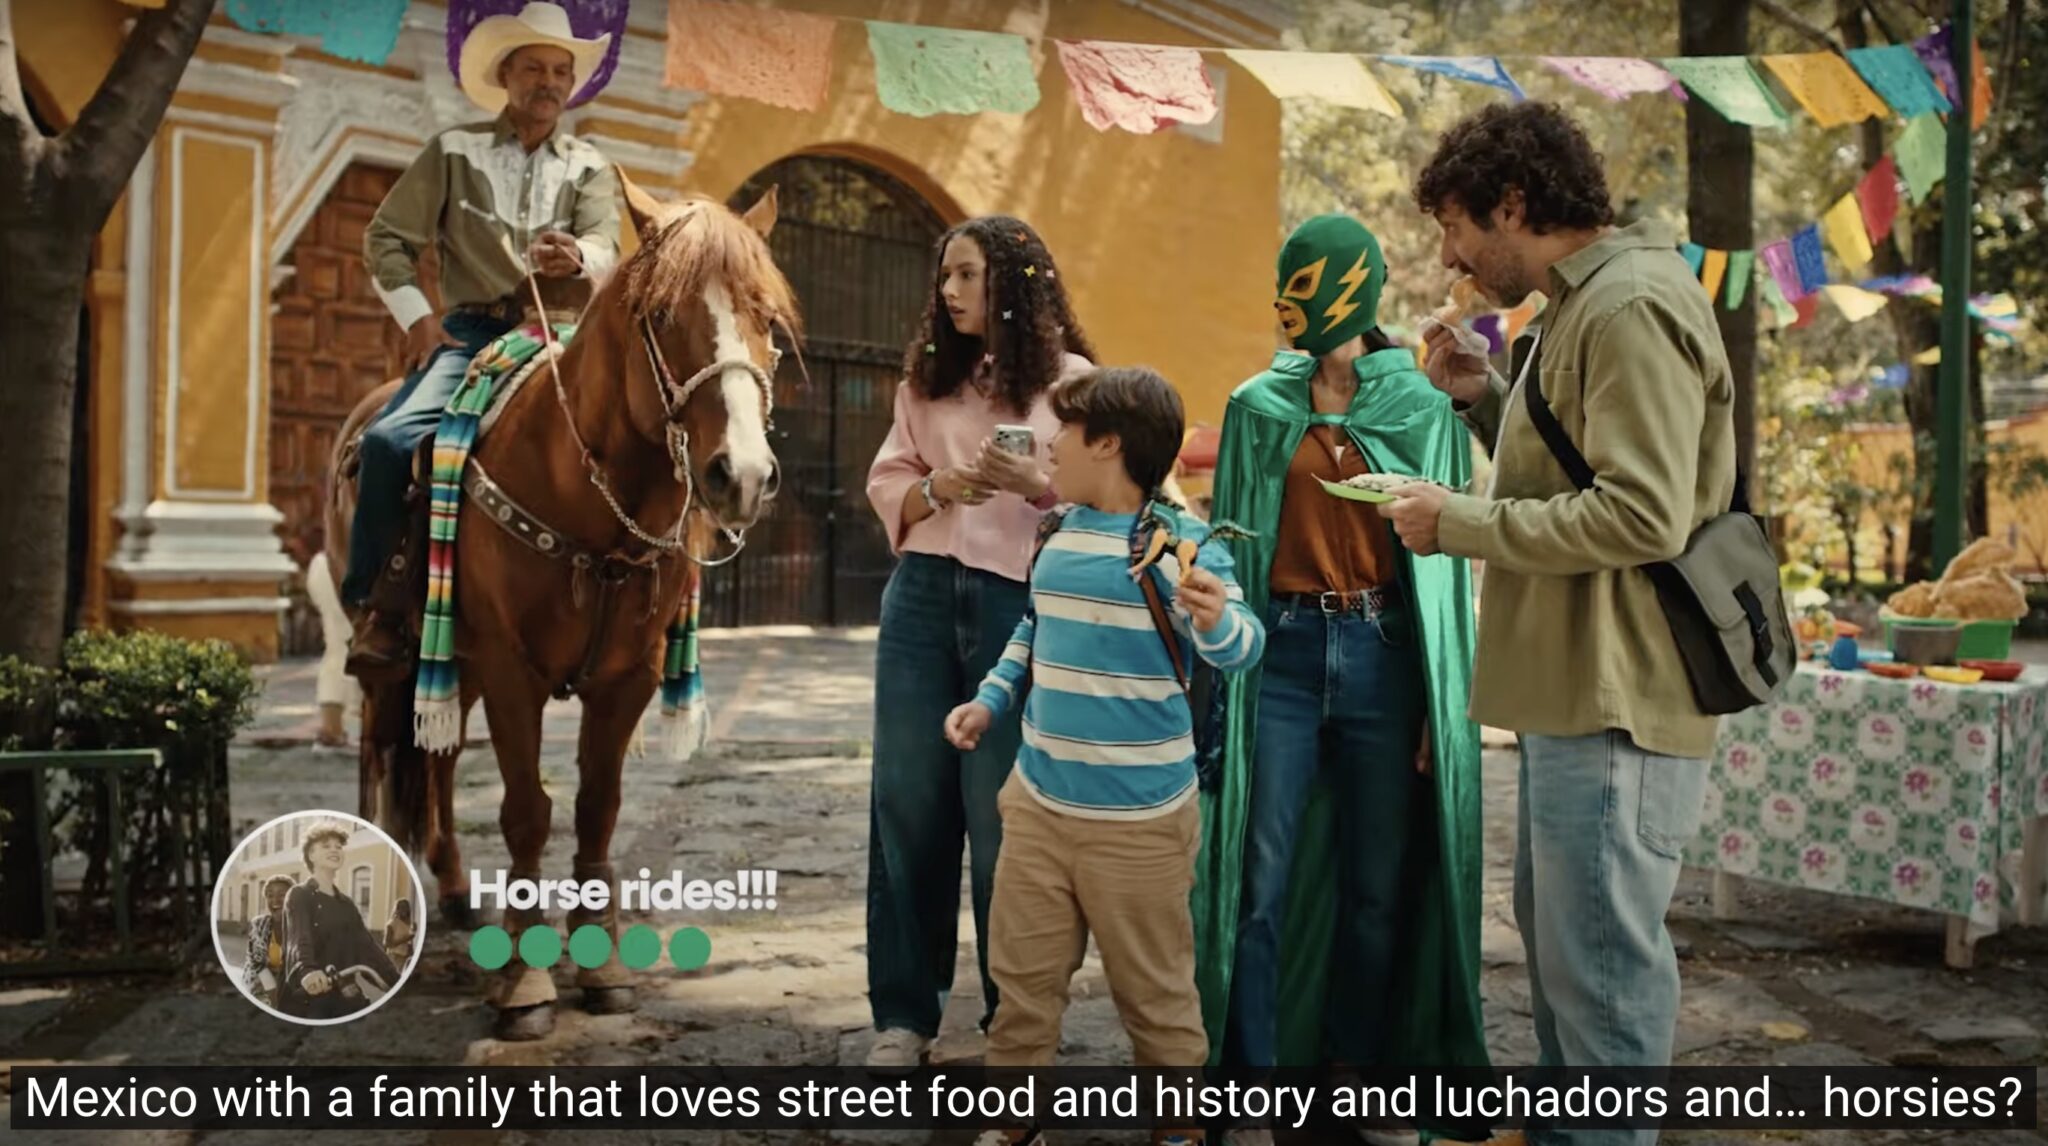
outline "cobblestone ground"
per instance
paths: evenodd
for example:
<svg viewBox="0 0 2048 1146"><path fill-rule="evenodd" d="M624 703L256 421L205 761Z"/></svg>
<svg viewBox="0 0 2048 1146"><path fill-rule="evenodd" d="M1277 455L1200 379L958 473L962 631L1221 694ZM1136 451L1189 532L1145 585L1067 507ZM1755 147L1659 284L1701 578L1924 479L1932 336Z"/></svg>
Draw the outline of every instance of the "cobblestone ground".
<svg viewBox="0 0 2048 1146"><path fill-rule="evenodd" d="M684 767L630 762L614 857L618 866L717 878L741 867L779 870L778 910L717 915L641 914L664 934L689 923L704 927L714 945L709 965L697 973L650 974L637 1013L593 1018L577 1009L567 975L557 1031L541 1043L495 1042L463 937L430 926L423 966L397 998L361 1022L310 1031L256 1014L211 963L177 980L80 980L0 990L0 1061L346 1064L858 1064L871 1041L865 1002L864 933L872 633L716 633L705 645L717 740L708 756ZM1747 887L1742 922L1714 921L1705 876L1688 872L1671 913L1685 972L1677 1058L1682 1064L2041 1063L2048 1024L2048 933L2008 931L1982 941L1972 973L1943 968L1941 918L1810 893ZM291 810L354 807L354 754L313 748L312 664L296 661L269 670L262 716L233 755L233 812L239 831ZM1515 770L1512 752L1495 746L1485 759L1487 851L1483 986L1495 1062L1533 1062L1526 974L1510 908ZM1094 957L1075 979L1061 1062L1128 1062L1129 1050ZM507 858L496 824L499 780L487 744L466 756L456 808L467 864L488 870ZM1667 1133L1672 1144L1967 1142L2039 1146L2048 1136L2017 1130L1993 1136L1859 1132ZM568 874L577 707L570 701L548 709L544 771L556 801L550 864ZM959 977L936 1056L965 1064L981 1054L971 921L963 914ZM729 1133L663 1135L661 1140L715 1143L964 1141L958 1136L860 1134L835 1138ZM270 1134L95 1134L104 1142L268 1142ZM499 1140L485 1135L416 1132L351 1135L361 1141L463 1143ZM581 1132L576 1141L650 1141L644 1132ZM1068 1136L1060 1142L1138 1142L1142 1135ZM552 1134L507 1134L506 1142L555 1138Z"/></svg>

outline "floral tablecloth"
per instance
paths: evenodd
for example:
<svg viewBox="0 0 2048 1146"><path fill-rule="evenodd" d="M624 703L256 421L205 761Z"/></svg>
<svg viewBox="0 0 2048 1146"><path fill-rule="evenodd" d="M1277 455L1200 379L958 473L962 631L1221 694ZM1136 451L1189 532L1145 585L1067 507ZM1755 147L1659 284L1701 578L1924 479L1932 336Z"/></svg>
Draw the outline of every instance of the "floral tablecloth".
<svg viewBox="0 0 2048 1146"><path fill-rule="evenodd" d="M1803 663L1776 702L1722 720L1715 768L1707 790L1701 832L1686 852L1688 863L1763 881L1862 897L1968 918L1974 935L1997 929L2002 908L2016 908L2023 824L2048 812L2048 671L2032 667L2014 684L1947 685L1919 678L1901 681Z"/></svg>

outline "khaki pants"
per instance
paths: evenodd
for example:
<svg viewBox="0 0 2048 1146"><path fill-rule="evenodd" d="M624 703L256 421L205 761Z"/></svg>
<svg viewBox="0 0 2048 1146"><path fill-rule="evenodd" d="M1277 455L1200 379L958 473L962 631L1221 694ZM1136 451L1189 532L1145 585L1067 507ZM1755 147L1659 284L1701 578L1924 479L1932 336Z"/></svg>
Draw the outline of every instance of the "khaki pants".
<svg viewBox="0 0 2048 1146"><path fill-rule="evenodd" d="M1050 1065L1057 1050L1071 976L1081 966L1090 929L1095 935L1114 1002L1134 1045L1135 1066L1200 1066L1208 1059L1208 1047L1195 980L1194 940L1189 902L1201 832L1198 801L1192 799L1170 814L1142 821L1096 820L1064 815L1041 805L1014 771L997 798L1003 826L989 926L989 967L1001 999L988 1035L987 1066Z"/></svg>

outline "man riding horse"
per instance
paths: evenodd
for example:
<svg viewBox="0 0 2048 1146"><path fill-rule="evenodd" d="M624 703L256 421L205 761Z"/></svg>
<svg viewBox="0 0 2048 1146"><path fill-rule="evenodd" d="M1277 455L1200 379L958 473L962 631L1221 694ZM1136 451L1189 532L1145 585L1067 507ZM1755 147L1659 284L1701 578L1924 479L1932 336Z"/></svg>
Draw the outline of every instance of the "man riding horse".
<svg viewBox="0 0 2048 1146"><path fill-rule="evenodd" d="M405 500L415 451L436 426L475 355L518 323L527 306L526 277L535 275L545 307L578 308L618 259L621 189L614 170L593 145L561 130L561 115L580 84L602 60L611 38L577 39L561 6L536 1L514 15L482 20L462 46L459 80L463 92L497 119L451 129L433 138L388 194L365 233L365 256L375 289L405 333L406 380L362 439L358 497L342 601L358 613L347 666L358 677L390 676L410 665L403 594L371 594L406 521ZM431 246L439 253L440 315L419 285L419 258Z"/></svg>

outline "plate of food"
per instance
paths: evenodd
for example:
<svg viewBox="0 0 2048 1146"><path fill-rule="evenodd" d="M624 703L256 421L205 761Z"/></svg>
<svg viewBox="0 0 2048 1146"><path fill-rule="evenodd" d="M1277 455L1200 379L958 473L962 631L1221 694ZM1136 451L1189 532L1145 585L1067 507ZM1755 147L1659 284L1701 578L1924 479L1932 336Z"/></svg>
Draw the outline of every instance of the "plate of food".
<svg viewBox="0 0 2048 1146"><path fill-rule="evenodd" d="M1378 504L1395 501L1390 491L1409 485L1418 484L1435 484L1421 478L1395 474L1368 473L1356 475L1341 482L1332 482L1319 478L1317 479L1327 493L1343 499Z"/></svg>

